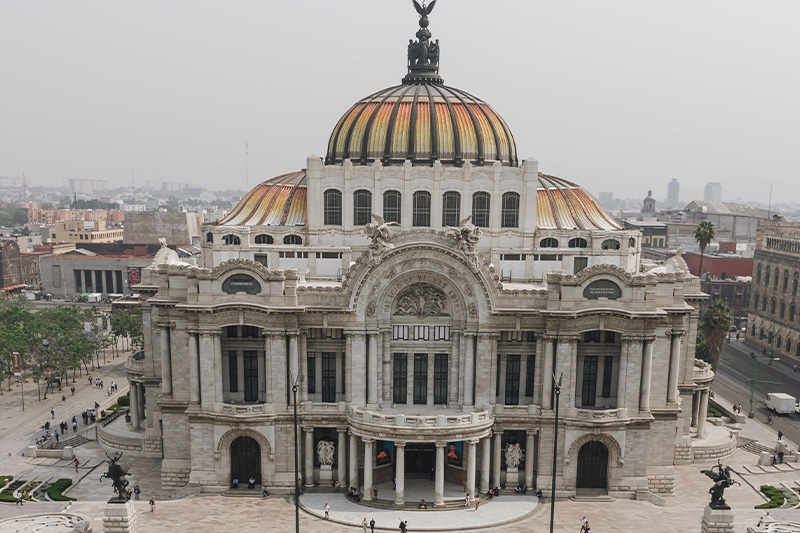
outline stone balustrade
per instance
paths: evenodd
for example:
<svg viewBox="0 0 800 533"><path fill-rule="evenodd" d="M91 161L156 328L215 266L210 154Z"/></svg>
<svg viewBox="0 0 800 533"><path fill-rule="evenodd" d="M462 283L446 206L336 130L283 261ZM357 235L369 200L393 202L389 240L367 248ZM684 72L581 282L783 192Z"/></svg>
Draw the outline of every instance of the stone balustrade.
<svg viewBox="0 0 800 533"><path fill-rule="evenodd" d="M495 419L490 410L461 413L409 414L393 410L387 411L372 411L350 406L347 413L348 422L356 435L369 438L394 439L410 442L427 442L439 440L465 440L469 438L483 438L488 434ZM410 405L409 410L414 408Z"/></svg>
<svg viewBox="0 0 800 533"><path fill-rule="evenodd" d="M593 420L615 420L627 418L627 408L603 409L583 409L577 408L575 409L571 409L569 415L571 418L575 418Z"/></svg>

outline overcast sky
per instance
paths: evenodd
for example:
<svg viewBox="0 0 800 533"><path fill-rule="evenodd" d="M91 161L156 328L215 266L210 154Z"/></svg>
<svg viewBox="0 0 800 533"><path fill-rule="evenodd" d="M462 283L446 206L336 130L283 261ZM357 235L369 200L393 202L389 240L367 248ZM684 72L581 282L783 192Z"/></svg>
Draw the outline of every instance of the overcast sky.
<svg viewBox="0 0 800 533"><path fill-rule="evenodd" d="M304 167L308 154L324 155L330 133L342 114L361 97L399 82L405 72L407 41L415 35L418 17L409 0L268 0L70 1L5 0L0 3L0 176L20 176L24 170L31 183L59 185L68 178L99 178L115 184L129 184L133 168L137 180L190 182L207 188L245 187L244 144L249 142L249 185ZM576 181L593 193L612 191L619 197L643 198L651 187L658 200L666 198L666 184L672 177L681 181L681 202L701 198L706 181L722 181L724 200L747 199L766 201L772 183L778 200L800 200L800 31L800 4L797 0L641 1L438 0L429 27L442 44L441 73L447 83L482 98L504 117L514 134L520 158L537 157L542 171Z"/></svg>

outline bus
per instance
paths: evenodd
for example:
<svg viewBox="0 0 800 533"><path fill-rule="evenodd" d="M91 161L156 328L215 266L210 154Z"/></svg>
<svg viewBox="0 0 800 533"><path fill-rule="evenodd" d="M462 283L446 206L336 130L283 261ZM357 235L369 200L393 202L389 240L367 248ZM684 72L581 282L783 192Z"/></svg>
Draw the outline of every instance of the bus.
<svg viewBox="0 0 800 533"><path fill-rule="evenodd" d="M112 313L115 311L120 311L141 314L142 303L140 298L128 297L123 297L111 302Z"/></svg>

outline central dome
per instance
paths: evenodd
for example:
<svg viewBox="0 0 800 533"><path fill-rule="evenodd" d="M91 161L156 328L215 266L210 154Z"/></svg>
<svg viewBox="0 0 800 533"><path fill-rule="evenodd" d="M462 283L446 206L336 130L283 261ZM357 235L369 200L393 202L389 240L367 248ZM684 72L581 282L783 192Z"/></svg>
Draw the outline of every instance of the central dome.
<svg viewBox="0 0 800 533"><path fill-rule="evenodd" d="M419 80L386 89L361 99L341 118L332 133L327 151L326 164L337 164L349 159L355 164L368 164L378 160L384 164L399 163L409 160L414 164L432 164L437 160L443 164L460 165L467 161L480 166L498 161L507 166L517 166L517 156L514 138L504 120L485 102L463 91L432 81Z"/></svg>

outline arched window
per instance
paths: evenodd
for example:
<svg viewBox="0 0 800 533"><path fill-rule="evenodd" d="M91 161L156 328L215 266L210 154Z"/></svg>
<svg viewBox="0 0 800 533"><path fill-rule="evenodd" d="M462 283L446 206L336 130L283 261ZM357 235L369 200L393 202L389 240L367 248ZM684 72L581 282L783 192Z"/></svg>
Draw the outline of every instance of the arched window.
<svg viewBox="0 0 800 533"><path fill-rule="evenodd" d="M793 277L792 290L792 295L795 296L797 295L798 283L798 274L799 273L795 272Z"/></svg>
<svg viewBox="0 0 800 533"><path fill-rule="evenodd" d="M232 235L225 235L222 239L223 244L226 245L240 245L241 243L240 239L238 236Z"/></svg>
<svg viewBox="0 0 800 533"><path fill-rule="evenodd" d="M762 276L761 265L758 265L757 270L757 275L756 280L758 284L760 284Z"/></svg>
<svg viewBox="0 0 800 533"><path fill-rule="evenodd" d="M602 249L605 250L619 250L621 245L620 246L620 242L614 239L608 239L602 242Z"/></svg>
<svg viewBox="0 0 800 533"><path fill-rule="evenodd" d="M587 248L588 244L586 240L582 238L574 238L570 240L568 244L569 248Z"/></svg>
<svg viewBox="0 0 800 533"><path fill-rule="evenodd" d="M559 243L557 239L550 237L548 238L542 239L540 242L540 247L543 248L557 248L559 247Z"/></svg>
<svg viewBox="0 0 800 533"><path fill-rule="evenodd" d="M768 266L766 267L765 276L765 286L769 287L770 277L770 267Z"/></svg>
<svg viewBox="0 0 800 533"><path fill-rule="evenodd" d="M635 248L636 246L636 239L634 238L630 238L629 241L629 247L631 248Z"/></svg>
<svg viewBox="0 0 800 533"><path fill-rule="evenodd" d="M302 239L299 235L291 234L284 237L283 241L285 245L302 245Z"/></svg>
<svg viewBox="0 0 800 533"><path fill-rule="evenodd" d="M270 235L265 234L261 234L256 236L255 240L255 244L267 244L269 245L274 243L273 237Z"/></svg>
<svg viewBox="0 0 800 533"><path fill-rule="evenodd" d="M751 330L751 336L755 337L756 333L756 326L754 325L752 325Z"/></svg>
<svg viewBox="0 0 800 533"><path fill-rule="evenodd" d="M370 221L372 212L372 193L367 190L357 190L354 194L354 204L353 224L357 226L367 225Z"/></svg>
<svg viewBox="0 0 800 533"><path fill-rule="evenodd" d="M787 292L788 288L789 274L788 270L785 270L784 272L783 285L783 289L784 293Z"/></svg>
<svg viewBox="0 0 800 533"><path fill-rule="evenodd" d="M791 352L792 344L792 340L791 338L787 338L786 341L786 346L785 350L788 354L789 353Z"/></svg>
<svg viewBox="0 0 800 533"><path fill-rule="evenodd" d="M789 321L791 321L793 322L795 318L795 305L796 304L792 303L789 308Z"/></svg>
<svg viewBox="0 0 800 533"><path fill-rule="evenodd" d="M759 297L759 295L756 291L753 301L753 309L756 310L758 309Z"/></svg>
<svg viewBox="0 0 800 533"><path fill-rule="evenodd" d="M413 196L413 218L412 222L413 226L417 226L426 227L430 226L431 208L431 194L426 191L416 191Z"/></svg>
<svg viewBox="0 0 800 533"><path fill-rule="evenodd" d="M448 191L443 194L442 226L450 226L454 227L459 225L460 220L460 212L461 194L455 191Z"/></svg>
<svg viewBox="0 0 800 533"><path fill-rule="evenodd" d="M515 192L508 192L503 195L502 200L502 227L511 228L515 228L519 227L520 195Z"/></svg>
<svg viewBox="0 0 800 533"><path fill-rule="evenodd" d="M765 295L762 299L762 312L766 312L766 311L768 300L767 296Z"/></svg>
<svg viewBox="0 0 800 533"><path fill-rule="evenodd" d="M324 192L324 225L342 225L342 194L339 190L331 189Z"/></svg>
<svg viewBox="0 0 800 533"><path fill-rule="evenodd" d="M780 349L782 344L782 337L779 333L776 338L776 348Z"/></svg>
<svg viewBox="0 0 800 533"><path fill-rule="evenodd" d="M491 198L489 193L483 192L477 192L473 194L472 203L472 223L479 227L488 227L490 220L490 202Z"/></svg>
<svg viewBox="0 0 800 533"><path fill-rule="evenodd" d="M394 222L401 223L401 203L402 197L400 192L392 190L384 192L383 197L383 217L386 222Z"/></svg>
<svg viewBox="0 0 800 533"><path fill-rule="evenodd" d="M781 302L780 305L780 318L783 319L785 315L785 309L786 307L784 302Z"/></svg>
<svg viewBox="0 0 800 533"><path fill-rule="evenodd" d="M209 243L213 243L213 234L212 232L208 232L206 235L206 242Z"/></svg>
<svg viewBox="0 0 800 533"><path fill-rule="evenodd" d="M777 305L775 298L774 297L771 301L770 309L770 313L773 315L775 314Z"/></svg>
<svg viewBox="0 0 800 533"><path fill-rule="evenodd" d="M778 285L780 274L779 270L777 269L776 268L774 275L775 275L774 279L774 283L773 287L776 291L778 289Z"/></svg>

